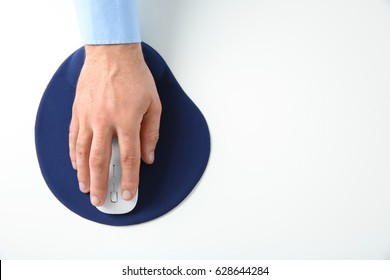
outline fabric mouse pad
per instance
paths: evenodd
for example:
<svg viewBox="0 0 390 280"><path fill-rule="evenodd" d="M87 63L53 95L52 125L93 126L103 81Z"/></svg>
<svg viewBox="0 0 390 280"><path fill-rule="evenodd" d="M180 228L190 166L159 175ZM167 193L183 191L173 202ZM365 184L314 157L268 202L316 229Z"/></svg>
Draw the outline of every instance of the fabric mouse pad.
<svg viewBox="0 0 390 280"><path fill-rule="evenodd" d="M81 193L78 187L77 172L73 170L69 156L68 139L69 127L77 82L84 60L84 48L80 48L75 52L62 64L53 77L44 93L38 110L35 127L35 140L37 154L42 174L52 193L68 208L77 214L85 218L99 223L111 225L129 225L145 222L165 214L176 206L187 197L200 179L206 167L210 152L210 137L207 124L201 112L185 93L162 58L156 51L143 42L142 47L146 63L149 67L155 80L163 109L160 127L160 138L155 151L155 162L151 165L141 164L138 204L132 212L120 215L114 215L104 214L91 205L88 194Z"/></svg>

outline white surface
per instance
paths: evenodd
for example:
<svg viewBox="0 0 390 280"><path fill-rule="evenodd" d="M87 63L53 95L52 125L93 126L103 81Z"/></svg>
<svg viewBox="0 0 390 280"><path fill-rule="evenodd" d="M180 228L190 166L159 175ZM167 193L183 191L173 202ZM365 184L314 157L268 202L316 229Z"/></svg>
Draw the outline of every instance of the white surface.
<svg viewBox="0 0 390 280"><path fill-rule="evenodd" d="M129 201L122 199L121 192L121 181L122 171L120 161L120 157L118 141L115 137L112 144L112 149L110 165L110 169L108 183L108 189L105 200L104 204L96 208L104 213L111 214L121 214L128 213L133 210L137 203L138 197L138 191L133 198Z"/></svg>
<svg viewBox="0 0 390 280"><path fill-rule="evenodd" d="M343 259L390 259L390 66L390 2L386 0L331 0L327 1L251 0L196 0L139 1L143 38L163 55L181 84L207 118L212 136L212 152L208 168L201 182L188 199L173 211L159 219L140 225L120 228L101 225L83 219L69 211L57 201L46 186L39 170L34 147L34 124L36 111L42 94L49 80L62 61L81 44L71 1L0 1L0 28L2 39L0 56L1 86L0 119L0 161L2 177L0 203L0 258L126 258L131 259L190 258Z"/></svg>

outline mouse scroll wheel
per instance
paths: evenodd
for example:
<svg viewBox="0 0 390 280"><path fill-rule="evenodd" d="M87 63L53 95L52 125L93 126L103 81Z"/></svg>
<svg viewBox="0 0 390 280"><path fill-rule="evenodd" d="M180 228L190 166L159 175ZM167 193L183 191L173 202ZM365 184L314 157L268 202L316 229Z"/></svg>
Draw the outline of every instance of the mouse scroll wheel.
<svg viewBox="0 0 390 280"><path fill-rule="evenodd" d="M112 203L114 203L118 202L118 192L114 191L111 191L110 194L110 199Z"/></svg>

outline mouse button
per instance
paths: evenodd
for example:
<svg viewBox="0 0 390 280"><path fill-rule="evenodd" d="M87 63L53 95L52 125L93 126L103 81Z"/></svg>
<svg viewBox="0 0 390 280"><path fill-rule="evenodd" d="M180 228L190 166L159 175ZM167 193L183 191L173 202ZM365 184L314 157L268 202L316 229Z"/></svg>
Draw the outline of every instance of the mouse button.
<svg viewBox="0 0 390 280"><path fill-rule="evenodd" d="M117 203L118 201L118 192L114 191L111 191L110 194L110 201L113 203Z"/></svg>

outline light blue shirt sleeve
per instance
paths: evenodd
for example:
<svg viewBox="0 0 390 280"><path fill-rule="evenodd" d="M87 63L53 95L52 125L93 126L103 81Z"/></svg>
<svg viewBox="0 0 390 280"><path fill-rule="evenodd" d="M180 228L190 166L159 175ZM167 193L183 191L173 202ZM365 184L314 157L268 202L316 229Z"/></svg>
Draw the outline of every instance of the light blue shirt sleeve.
<svg viewBox="0 0 390 280"><path fill-rule="evenodd" d="M141 42L138 20L137 13L136 0L74 0L81 36L84 44L115 44L136 43Z"/></svg>

